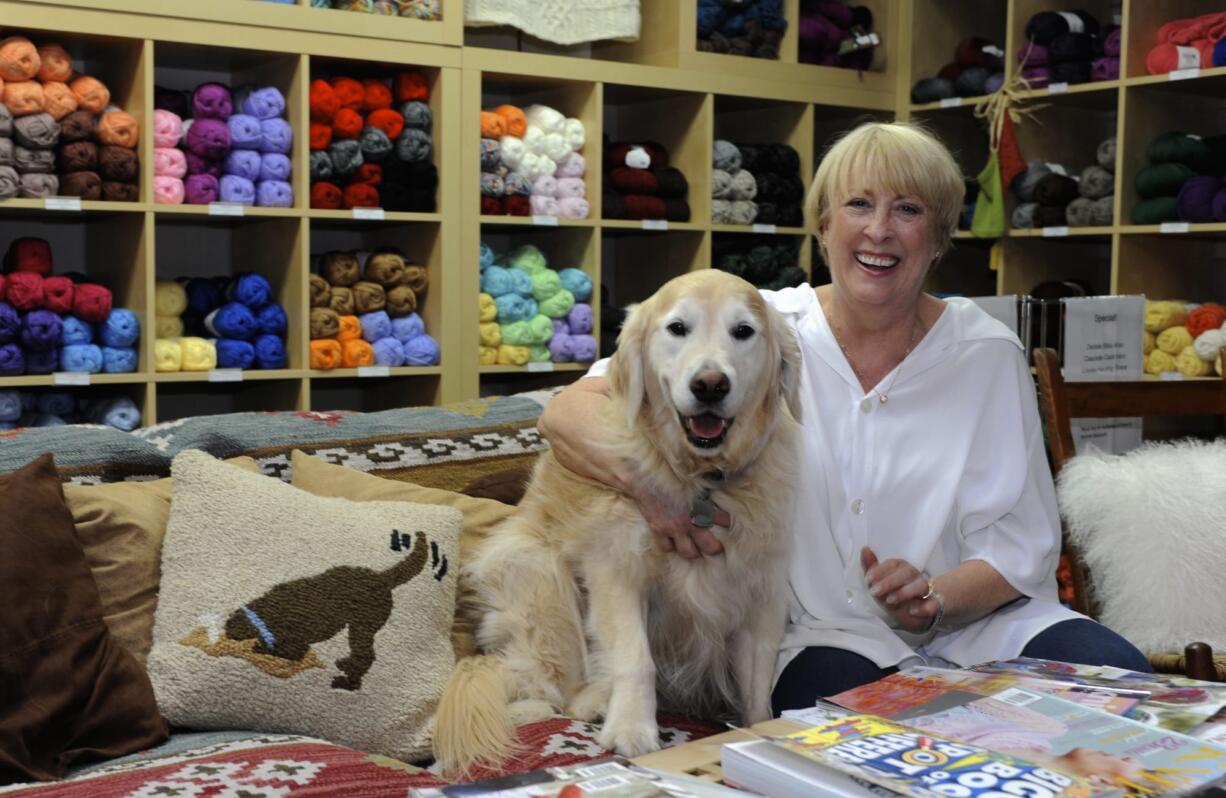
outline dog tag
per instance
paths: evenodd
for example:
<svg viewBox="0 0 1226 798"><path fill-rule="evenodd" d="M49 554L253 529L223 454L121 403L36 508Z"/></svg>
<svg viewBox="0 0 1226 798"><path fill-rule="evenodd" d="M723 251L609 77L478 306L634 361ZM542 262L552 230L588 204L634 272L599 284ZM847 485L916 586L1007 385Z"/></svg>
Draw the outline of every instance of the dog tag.
<svg viewBox="0 0 1226 798"><path fill-rule="evenodd" d="M713 526L715 522L716 507L711 501L708 494L705 492L696 497L692 503L690 519L692 525L702 528L709 528Z"/></svg>

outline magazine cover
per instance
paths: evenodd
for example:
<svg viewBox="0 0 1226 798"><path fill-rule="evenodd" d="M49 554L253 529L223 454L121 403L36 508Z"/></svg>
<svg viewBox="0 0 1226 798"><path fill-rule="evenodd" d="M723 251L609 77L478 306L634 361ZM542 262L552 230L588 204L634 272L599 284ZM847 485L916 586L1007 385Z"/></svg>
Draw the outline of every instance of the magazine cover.
<svg viewBox="0 0 1226 798"><path fill-rule="evenodd" d="M594 762L543 769L474 782L434 788L419 788L411 791L411 798L585 798L592 795L601 798L745 798L748 794L715 784L641 767L619 756Z"/></svg>
<svg viewBox="0 0 1226 798"><path fill-rule="evenodd" d="M1132 796L1184 793L1226 778L1226 749L1198 739L1091 709L1055 696L1010 687L990 697L950 691L925 705L901 713L894 719L915 728L1006 753L1064 772L1090 779L1093 783L1117 786Z"/></svg>
<svg viewBox="0 0 1226 798"><path fill-rule="evenodd" d="M1065 774L1023 759L975 745L954 741L946 735L917 730L875 716L854 715L772 740L788 749L840 771L915 798L975 798L1006 795L1023 795L1032 798L1083 798L1121 794L1117 789L1094 787L1088 779Z"/></svg>

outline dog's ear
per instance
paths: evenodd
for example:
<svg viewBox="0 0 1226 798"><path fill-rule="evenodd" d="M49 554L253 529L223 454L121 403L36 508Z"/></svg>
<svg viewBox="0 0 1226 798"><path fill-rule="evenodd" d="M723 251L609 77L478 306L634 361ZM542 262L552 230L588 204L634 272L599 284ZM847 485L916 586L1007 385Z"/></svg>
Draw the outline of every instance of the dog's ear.
<svg viewBox="0 0 1226 798"><path fill-rule="evenodd" d="M795 421L801 421L800 380L802 357L797 335L781 314L768 306L767 310L772 338L779 353L778 368L778 382L780 395Z"/></svg>
<svg viewBox="0 0 1226 798"><path fill-rule="evenodd" d="M649 323L649 303L628 306L625 321L618 337L618 348L612 357L608 373L613 394L620 397L624 403L628 423L632 423L637 418L645 398L644 353L647 327Z"/></svg>

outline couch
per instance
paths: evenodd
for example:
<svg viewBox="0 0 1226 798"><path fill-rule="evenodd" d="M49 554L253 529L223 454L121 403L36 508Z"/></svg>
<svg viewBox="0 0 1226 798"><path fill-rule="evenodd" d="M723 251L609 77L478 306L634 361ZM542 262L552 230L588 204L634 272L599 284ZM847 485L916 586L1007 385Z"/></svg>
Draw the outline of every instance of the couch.
<svg viewBox="0 0 1226 798"><path fill-rule="evenodd" d="M157 573L158 547L148 544L118 552L106 551L108 526L124 513L142 513L140 501L120 498L118 509L99 511L94 486L163 486L162 502L168 503L171 462L181 451L201 450L218 458L249 458L245 466L286 482L293 480L294 451L355 471L416 487L413 501L449 503L465 512L460 554L478 519L487 526L506 514L520 497L530 466L546 445L534 425L550 391L374 413L310 412L245 413L182 419L125 433L106 427L82 425L0 431L0 475L15 472L48 451L52 454L103 602L135 603L131 596L120 601L107 592L133 568ZM7 784L0 778L0 794L39 796L158 795L172 796L245 795L405 794L410 787L436 786L444 782L421 761L406 762L286 728L213 728L172 728L168 739L155 746L107 759L91 753L74 754L60 780ZM517 758L506 766L511 772L581 762L608 754L596 742L592 725L561 716L520 727ZM149 650L133 640L149 639L152 618L134 621L135 611L102 614L114 637L142 663ZM677 744L722 730L713 724L681 717L661 717L662 744ZM473 652L470 621L456 611L450 640L457 658ZM345 480L336 480L330 494L343 496ZM484 771L470 775L482 779L499 773Z"/></svg>

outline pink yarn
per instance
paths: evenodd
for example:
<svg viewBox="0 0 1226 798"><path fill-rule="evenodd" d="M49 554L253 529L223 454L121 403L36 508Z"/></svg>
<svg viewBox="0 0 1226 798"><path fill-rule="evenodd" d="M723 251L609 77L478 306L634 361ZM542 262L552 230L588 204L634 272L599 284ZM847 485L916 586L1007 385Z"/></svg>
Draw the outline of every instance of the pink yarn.
<svg viewBox="0 0 1226 798"><path fill-rule="evenodd" d="M557 179L550 175L544 175L536 179L532 184L531 194L535 196L552 197L556 197L557 185Z"/></svg>
<svg viewBox="0 0 1226 798"><path fill-rule="evenodd" d="M155 202L159 204L183 204L185 196L185 189L183 181L176 177L159 175L154 178L155 183L154 190Z"/></svg>
<svg viewBox="0 0 1226 798"><path fill-rule="evenodd" d="M555 174L556 178L582 178L585 173L585 160L583 156L577 152L572 152L557 163Z"/></svg>
<svg viewBox="0 0 1226 798"><path fill-rule="evenodd" d="M155 175L176 178L183 178L187 173L188 164L185 154L179 149L172 147L157 147L154 151L154 157Z"/></svg>
<svg viewBox="0 0 1226 798"><path fill-rule="evenodd" d="M558 210L558 217L570 219L578 219L587 218L590 213L590 204L585 198L579 197L566 197L561 199L557 200Z"/></svg>
<svg viewBox="0 0 1226 798"><path fill-rule="evenodd" d="M534 194L530 198L531 215L555 216L559 216L560 212L559 203L554 197Z"/></svg>
<svg viewBox="0 0 1226 798"><path fill-rule="evenodd" d="M571 177L557 179L557 188L554 196L560 200L566 198L584 198L586 193L585 184L581 178Z"/></svg>
<svg viewBox="0 0 1226 798"><path fill-rule="evenodd" d="M154 112L153 124L154 128L154 139L155 147L163 148L168 147L175 147L182 139L184 134L182 119L176 114L167 110L159 109Z"/></svg>

